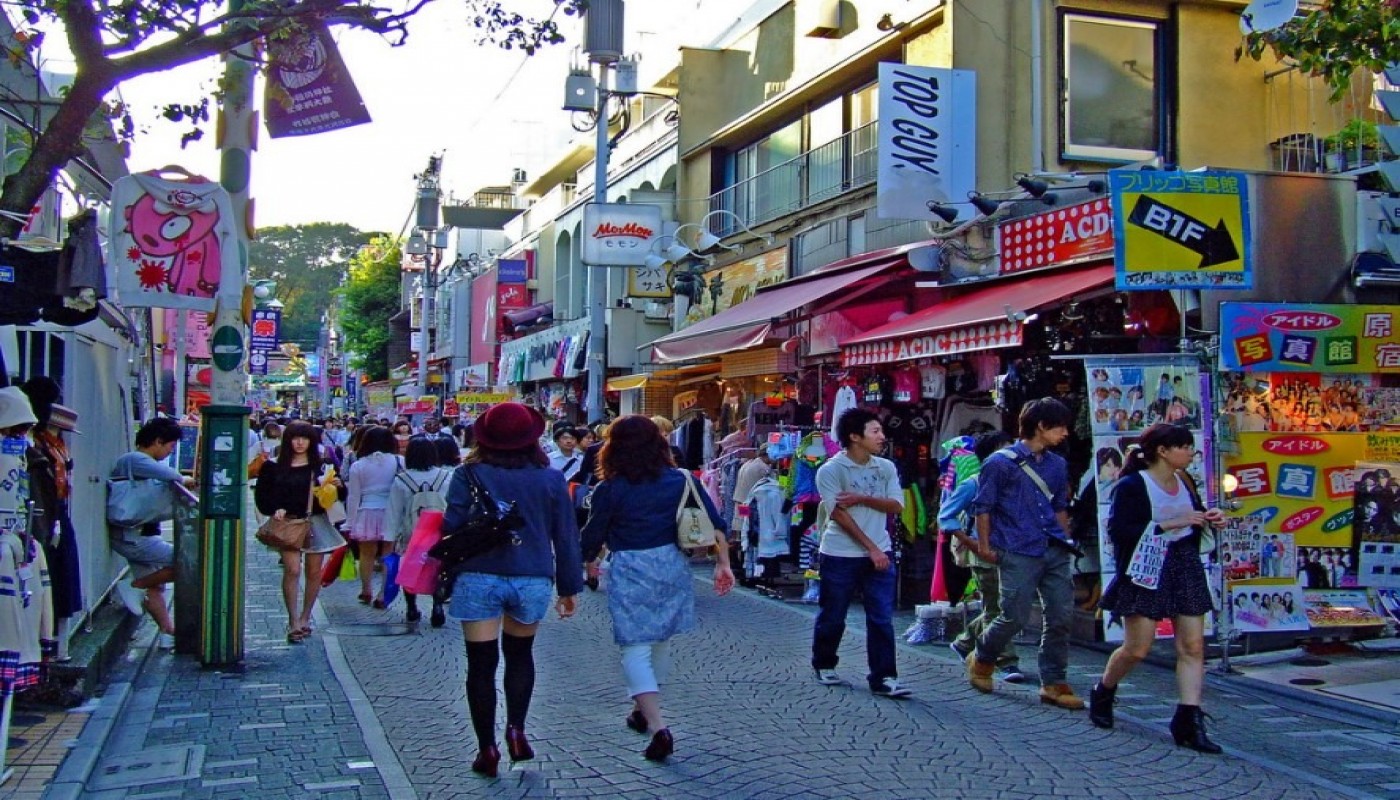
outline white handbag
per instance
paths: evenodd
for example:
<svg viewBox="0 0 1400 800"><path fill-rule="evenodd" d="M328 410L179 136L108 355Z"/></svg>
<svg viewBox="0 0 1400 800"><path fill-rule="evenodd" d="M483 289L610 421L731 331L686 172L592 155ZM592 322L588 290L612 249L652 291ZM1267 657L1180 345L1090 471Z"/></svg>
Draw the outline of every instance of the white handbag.
<svg viewBox="0 0 1400 800"><path fill-rule="evenodd" d="M718 543L717 530L713 524L690 475L683 470L677 470L682 473L685 484L677 510L676 518L677 526L677 544L681 549L707 548Z"/></svg>

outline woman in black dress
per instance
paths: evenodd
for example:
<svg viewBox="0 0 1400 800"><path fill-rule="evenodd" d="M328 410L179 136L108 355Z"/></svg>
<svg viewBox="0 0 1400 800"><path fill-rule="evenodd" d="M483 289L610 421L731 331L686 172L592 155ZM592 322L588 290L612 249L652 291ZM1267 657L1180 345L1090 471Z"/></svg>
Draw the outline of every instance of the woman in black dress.
<svg viewBox="0 0 1400 800"><path fill-rule="evenodd" d="M1099 727L1112 728L1114 696L1118 685L1147 654L1155 639L1158 621L1172 618L1176 648L1179 703L1169 728L1177 744L1205 753L1219 753L1222 749L1207 738L1200 706L1204 676L1204 615L1212 609L1212 600L1200 554L1201 535L1206 525L1217 526L1224 518L1219 509L1206 510L1185 468L1193 461L1194 443L1190 430L1178 425L1158 423L1145 430L1136 449L1130 449L1121 480L1114 486L1107 530L1113 545L1116 573L1099 605L1124 622L1124 642L1111 656L1101 680L1090 693L1090 720ZM1158 571L1128 570L1134 551L1149 529L1170 542Z"/></svg>

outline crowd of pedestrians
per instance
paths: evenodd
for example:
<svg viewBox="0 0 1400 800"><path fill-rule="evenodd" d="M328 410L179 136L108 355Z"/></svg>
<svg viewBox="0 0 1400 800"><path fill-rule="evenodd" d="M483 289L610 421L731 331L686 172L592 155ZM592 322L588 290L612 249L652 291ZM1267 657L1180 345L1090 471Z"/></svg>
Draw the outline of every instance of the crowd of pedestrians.
<svg viewBox="0 0 1400 800"><path fill-rule="evenodd" d="M677 747L660 700L669 676L671 639L696 627L693 573L678 520L693 498L692 520L706 521L715 594L726 595L734 585L727 525L696 477L677 467L666 420L631 414L599 426L547 425L538 410L515 402L494 405L467 427L432 418L415 428L409 420L257 420L250 428L250 452L259 456L254 498L261 519L309 519L310 531L300 548L280 551L289 643L312 636L311 615L323 580L334 580L326 555L347 547L358 560L359 601L380 610L391 606L398 587L389 560L405 557L425 530L436 541L478 535L486 507L490 525L511 528L510 543L475 552L444 570L431 597L430 624L460 623L466 651L465 695L476 739L475 773L496 776L503 742L511 762L534 758L526 726L535 677L534 640L551 607L562 620L574 615L577 593L596 588L605 569L607 603L630 709L622 722L650 738L641 754L649 760L664 761ZM953 642L972 688L992 693L997 676L1009 683L1024 680L1014 643L1038 598L1043 620L1037 663L1040 702L1073 711L1086 706L1068 682L1069 628L1073 599L1068 466L1058 450L1070 433L1072 413L1056 399L1029 401L1019 414L1015 438L999 432L982 435L972 446L976 461L944 500L936 523L974 570L984 601L982 614ZM1212 604L1199 554L1206 531L1222 522L1221 511L1205 508L1185 470L1195 450L1191 434L1182 426L1159 422L1145 430L1112 488L1108 531L1119 569L1103 595L1102 608L1124 626L1125 640L1088 696L1090 720L1112 728L1114 693L1152 644L1159 620L1172 619L1176 635L1180 704L1170 730L1177 743L1204 752L1220 752L1206 735L1202 700L1204 616ZM859 597L865 616L866 681L874 696L899 699L913 694L898 678L894 632L896 553L889 522L906 502L878 415L859 407L845 412L834 425L841 449L818 469L820 608L813 625L810 664L819 685L846 683L836 670L849 607ZM165 633L172 629L160 587L173 578L170 547L146 530L112 529L112 547L129 560L145 607ZM112 469L176 483L189 480L161 463L180 436L174 421L158 419L141 428L135 450ZM1145 573L1135 556L1145 537L1165 542L1166 557ZM763 448L742 473L749 481L771 469L773 461ZM407 623L422 620L418 594L404 591ZM504 696L505 728L498 730L497 695Z"/></svg>

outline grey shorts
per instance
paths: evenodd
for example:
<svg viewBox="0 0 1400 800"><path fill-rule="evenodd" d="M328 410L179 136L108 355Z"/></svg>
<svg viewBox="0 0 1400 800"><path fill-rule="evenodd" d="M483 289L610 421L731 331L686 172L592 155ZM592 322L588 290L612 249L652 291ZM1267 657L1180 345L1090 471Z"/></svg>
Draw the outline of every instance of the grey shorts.
<svg viewBox="0 0 1400 800"><path fill-rule="evenodd" d="M173 566L175 554L174 545L158 536L143 536L138 529L132 529L119 536L113 536L109 538L112 550L127 560L134 578L143 578L165 567Z"/></svg>

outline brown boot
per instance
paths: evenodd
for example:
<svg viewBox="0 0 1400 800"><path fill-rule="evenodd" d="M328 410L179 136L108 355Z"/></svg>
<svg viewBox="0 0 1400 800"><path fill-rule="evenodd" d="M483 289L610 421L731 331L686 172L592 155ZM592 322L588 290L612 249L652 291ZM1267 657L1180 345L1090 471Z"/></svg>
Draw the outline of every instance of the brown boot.
<svg viewBox="0 0 1400 800"><path fill-rule="evenodd" d="M995 666L994 662L984 662L977 660L975 649L973 652L968 654L965 662L969 684L975 689L983 693L991 693L994 689L993 675Z"/></svg>
<svg viewBox="0 0 1400 800"><path fill-rule="evenodd" d="M1044 686L1040 689L1039 695L1041 703L1053 705L1069 710L1082 710L1085 706L1084 701L1075 695L1072 689L1066 683L1057 683Z"/></svg>

